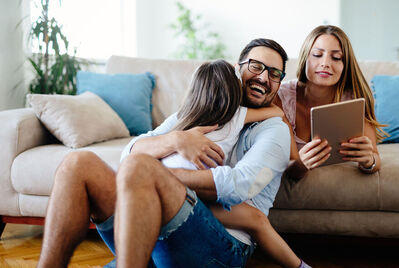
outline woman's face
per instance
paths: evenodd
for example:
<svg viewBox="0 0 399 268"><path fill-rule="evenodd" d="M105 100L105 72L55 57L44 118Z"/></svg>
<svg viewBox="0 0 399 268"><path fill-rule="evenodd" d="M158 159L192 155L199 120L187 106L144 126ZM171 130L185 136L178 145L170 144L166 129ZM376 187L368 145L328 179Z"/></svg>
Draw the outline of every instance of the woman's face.
<svg viewBox="0 0 399 268"><path fill-rule="evenodd" d="M338 40L335 36L327 34L323 34L317 38L312 47L308 56L306 63L306 76L308 81L318 86L333 86L337 84L341 76L344 66L342 58L343 58L343 55L340 44Z"/></svg>

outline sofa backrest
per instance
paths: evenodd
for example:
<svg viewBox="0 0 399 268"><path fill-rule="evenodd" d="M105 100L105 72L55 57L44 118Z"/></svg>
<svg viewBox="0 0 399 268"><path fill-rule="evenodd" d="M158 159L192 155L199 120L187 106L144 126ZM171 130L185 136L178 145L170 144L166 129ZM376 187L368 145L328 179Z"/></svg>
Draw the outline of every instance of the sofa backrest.
<svg viewBox="0 0 399 268"><path fill-rule="evenodd" d="M112 56L107 62L106 73L136 73L151 72L156 78L156 86L153 93L152 104L153 102L153 110L152 114L154 127L158 126L168 116L177 111L183 100L185 93L188 88L193 73L198 66L205 61L189 60L148 59L120 56ZM399 62L365 61L359 61L359 64L366 79L371 86L371 80L373 76L378 74L383 75L399 75ZM297 59L291 59L287 62L286 71L287 74L283 81L287 81L296 78Z"/></svg>

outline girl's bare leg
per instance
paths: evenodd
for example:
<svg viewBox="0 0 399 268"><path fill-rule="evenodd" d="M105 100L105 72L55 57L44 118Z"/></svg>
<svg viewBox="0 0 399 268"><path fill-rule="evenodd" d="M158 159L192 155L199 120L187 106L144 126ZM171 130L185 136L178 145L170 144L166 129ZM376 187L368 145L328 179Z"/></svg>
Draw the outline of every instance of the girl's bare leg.
<svg viewBox="0 0 399 268"><path fill-rule="evenodd" d="M218 205L213 205L211 209L216 218L226 227L245 230L252 236L261 248L280 264L285 267L297 268L301 265L301 261L291 249L288 245L274 229L271 225L267 217L260 210L245 203L243 203L232 207L231 211L224 210L222 206Z"/></svg>

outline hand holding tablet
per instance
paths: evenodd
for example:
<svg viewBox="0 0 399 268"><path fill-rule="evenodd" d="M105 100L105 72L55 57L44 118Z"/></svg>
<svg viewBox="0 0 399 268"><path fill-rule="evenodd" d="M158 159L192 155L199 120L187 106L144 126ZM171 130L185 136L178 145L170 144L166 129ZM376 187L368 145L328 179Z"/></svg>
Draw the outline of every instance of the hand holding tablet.
<svg viewBox="0 0 399 268"><path fill-rule="evenodd" d="M358 99L324 105L311 108L311 139L318 138L322 140L327 140L332 149L331 150L331 156L320 166L346 162L342 159L344 156L338 152L341 147L341 143L346 142L351 138L363 136L364 120L364 114L365 100L362 98Z"/></svg>

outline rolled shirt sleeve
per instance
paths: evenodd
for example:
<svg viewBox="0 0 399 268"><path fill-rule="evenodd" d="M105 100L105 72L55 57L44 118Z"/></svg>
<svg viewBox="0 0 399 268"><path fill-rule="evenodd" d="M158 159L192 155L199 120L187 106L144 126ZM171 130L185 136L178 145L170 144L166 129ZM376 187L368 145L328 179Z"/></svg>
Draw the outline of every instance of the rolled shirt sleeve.
<svg viewBox="0 0 399 268"><path fill-rule="evenodd" d="M234 167L226 166L220 166L211 169L213 176L217 192L217 201L223 205L228 210L231 205L236 205L245 201L251 199L255 206L267 215L273 204L276 195L280 185L282 174L287 167L289 162L290 152L290 135L288 127L281 119L276 117L257 123L245 128L242 133L235 149L237 159L240 159Z"/></svg>
<svg viewBox="0 0 399 268"><path fill-rule="evenodd" d="M175 113L170 116L160 125L155 129L144 134L142 134L132 139L125 147L122 152L120 160L121 162L123 161L125 157L129 155L133 146L138 140L142 138L156 136L165 134L171 131L173 128L177 123L177 113Z"/></svg>

